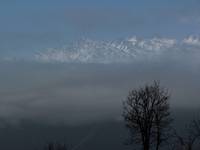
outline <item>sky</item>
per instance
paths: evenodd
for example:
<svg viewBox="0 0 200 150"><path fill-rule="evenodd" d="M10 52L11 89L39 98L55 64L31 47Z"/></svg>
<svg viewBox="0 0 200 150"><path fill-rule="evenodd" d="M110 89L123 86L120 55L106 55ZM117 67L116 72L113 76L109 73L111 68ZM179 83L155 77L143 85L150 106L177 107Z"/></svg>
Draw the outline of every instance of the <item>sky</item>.
<svg viewBox="0 0 200 150"><path fill-rule="evenodd" d="M131 36L138 36L142 38L158 36L158 37L183 38L190 35L198 35L200 31L199 29L200 21L200 0L154 0L150 1L144 0L94 0L19 0L0 0L0 55L7 57L28 57L36 51L53 47L60 47L67 44L70 41L75 41L83 37L102 40L123 38Z"/></svg>
<svg viewBox="0 0 200 150"><path fill-rule="evenodd" d="M0 114L0 118L5 124L10 123L16 124L22 120L26 119L39 122L52 123L59 123L74 124L99 120L108 119L120 120L122 100L124 100L130 89L136 88L147 83L151 83L155 80L160 80L163 86L169 89L172 95L172 107L178 107L199 108L200 103L198 99L199 95L200 55L200 0L194 0L93 0L0 0Z"/></svg>

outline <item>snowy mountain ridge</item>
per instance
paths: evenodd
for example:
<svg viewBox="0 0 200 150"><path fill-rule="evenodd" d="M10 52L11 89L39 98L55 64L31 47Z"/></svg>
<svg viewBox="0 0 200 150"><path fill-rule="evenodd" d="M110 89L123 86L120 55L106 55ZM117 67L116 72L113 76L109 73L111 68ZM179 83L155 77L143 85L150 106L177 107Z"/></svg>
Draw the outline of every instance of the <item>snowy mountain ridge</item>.
<svg viewBox="0 0 200 150"><path fill-rule="evenodd" d="M134 36L135 37L127 38L122 40L106 41L99 41L88 39L83 39L77 42L67 46L60 49L49 49L38 52L34 56L37 61L44 62L55 62L66 63L70 62L81 63L126 63L146 59L151 59L158 58L166 54L177 52L181 52L183 49L187 51L196 50L200 49L200 38L195 36L190 36L179 41L175 39L165 38L157 38L157 37L149 39L140 39Z"/></svg>

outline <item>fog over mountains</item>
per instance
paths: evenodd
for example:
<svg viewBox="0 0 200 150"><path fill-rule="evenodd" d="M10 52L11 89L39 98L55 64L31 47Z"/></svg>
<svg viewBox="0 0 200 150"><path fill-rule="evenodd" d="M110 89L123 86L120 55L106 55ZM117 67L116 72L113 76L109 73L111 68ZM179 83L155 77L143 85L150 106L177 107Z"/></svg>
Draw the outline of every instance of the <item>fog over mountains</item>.
<svg viewBox="0 0 200 150"><path fill-rule="evenodd" d="M87 39L83 39L76 42L66 44L67 46L60 48L45 49L34 52L28 57L23 59L15 58L2 58L0 62L0 81L1 79L0 90L1 97L0 104L0 118L2 122L0 125L13 124L17 124L23 120L31 120L34 122L41 122L53 124L77 124L107 120L120 120L121 115L122 103L131 89L136 88L146 83L150 83L154 80L160 80L163 86L169 88L172 95L171 101L172 107L179 107L200 108L199 95L200 81L199 77L200 73L199 64L200 66L200 37L196 36L190 36L182 39L162 38L140 38L136 37L120 39L111 41L100 41Z"/></svg>
<svg viewBox="0 0 200 150"><path fill-rule="evenodd" d="M62 63L101 63L105 64L112 63L128 63L137 61L148 60L153 60L151 59L157 60L162 59L167 57L170 58L176 58L174 59L180 58L184 55L200 55L200 37L196 36L189 36L181 40L170 38L160 38L156 37L152 38L138 38L134 36L130 38L121 39L110 41L100 41L88 39L82 39L77 42L72 43L62 48L51 48L44 50L39 51L33 56L35 61L44 62L49 62L53 63L57 62Z"/></svg>
<svg viewBox="0 0 200 150"><path fill-rule="evenodd" d="M127 97L130 91L158 81L162 87L168 89L170 94L170 111L174 120L173 127L180 129L180 133L185 130L185 125L192 119L200 118L200 0L155 0L149 1L141 0L28 0L0 0L0 119L0 150L43 150L47 143L53 142L66 143L70 150L130 150L138 148L124 144L129 135L123 120L123 102Z"/></svg>

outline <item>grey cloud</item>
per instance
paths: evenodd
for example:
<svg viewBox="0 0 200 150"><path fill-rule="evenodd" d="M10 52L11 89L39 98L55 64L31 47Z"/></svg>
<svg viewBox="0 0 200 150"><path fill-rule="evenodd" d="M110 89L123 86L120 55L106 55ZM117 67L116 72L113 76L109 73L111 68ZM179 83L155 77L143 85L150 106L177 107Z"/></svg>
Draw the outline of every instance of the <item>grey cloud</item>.
<svg viewBox="0 0 200 150"><path fill-rule="evenodd" d="M198 89L200 88L199 81L200 70L192 67L194 65L184 59L176 62L165 61L157 62L143 62L127 64L112 64L108 65L100 64L59 64L23 63L18 62L14 63L1 64L1 67L5 69L4 72L0 76L1 83L0 87L1 91L0 110L0 118L8 123L18 123L22 120L32 120L32 121L55 124L59 123L70 124L78 124L110 119L118 120L121 113L122 100L125 99L130 89L139 87L146 83L150 83L154 80L160 80L163 86L168 87L172 95L171 103L173 107L199 107L200 103L198 99L199 95Z"/></svg>

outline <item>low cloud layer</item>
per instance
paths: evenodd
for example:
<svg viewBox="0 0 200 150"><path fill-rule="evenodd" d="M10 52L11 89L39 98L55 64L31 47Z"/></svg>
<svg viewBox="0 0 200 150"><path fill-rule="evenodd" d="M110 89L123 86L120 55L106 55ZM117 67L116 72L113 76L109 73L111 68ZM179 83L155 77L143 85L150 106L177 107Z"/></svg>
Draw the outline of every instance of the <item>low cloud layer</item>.
<svg viewBox="0 0 200 150"><path fill-rule="evenodd" d="M147 61L125 64L127 63L115 64L76 64L68 63L60 64L28 62L19 62L1 63L0 80L1 80L0 89L0 116L2 125L13 123L16 124L24 120L29 120L38 122L56 124L60 123L67 124L77 124L93 122L104 120L119 120L122 112L122 102L126 97L130 89L139 87L147 83L151 83L155 80L160 80L162 85L167 88L169 88L171 95L171 103L172 107L194 107L198 108L200 105L199 97L200 81L199 77L200 75L199 65L191 60L183 58L176 61L172 61L160 60L159 62L151 61L145 62Z"/></svg>

